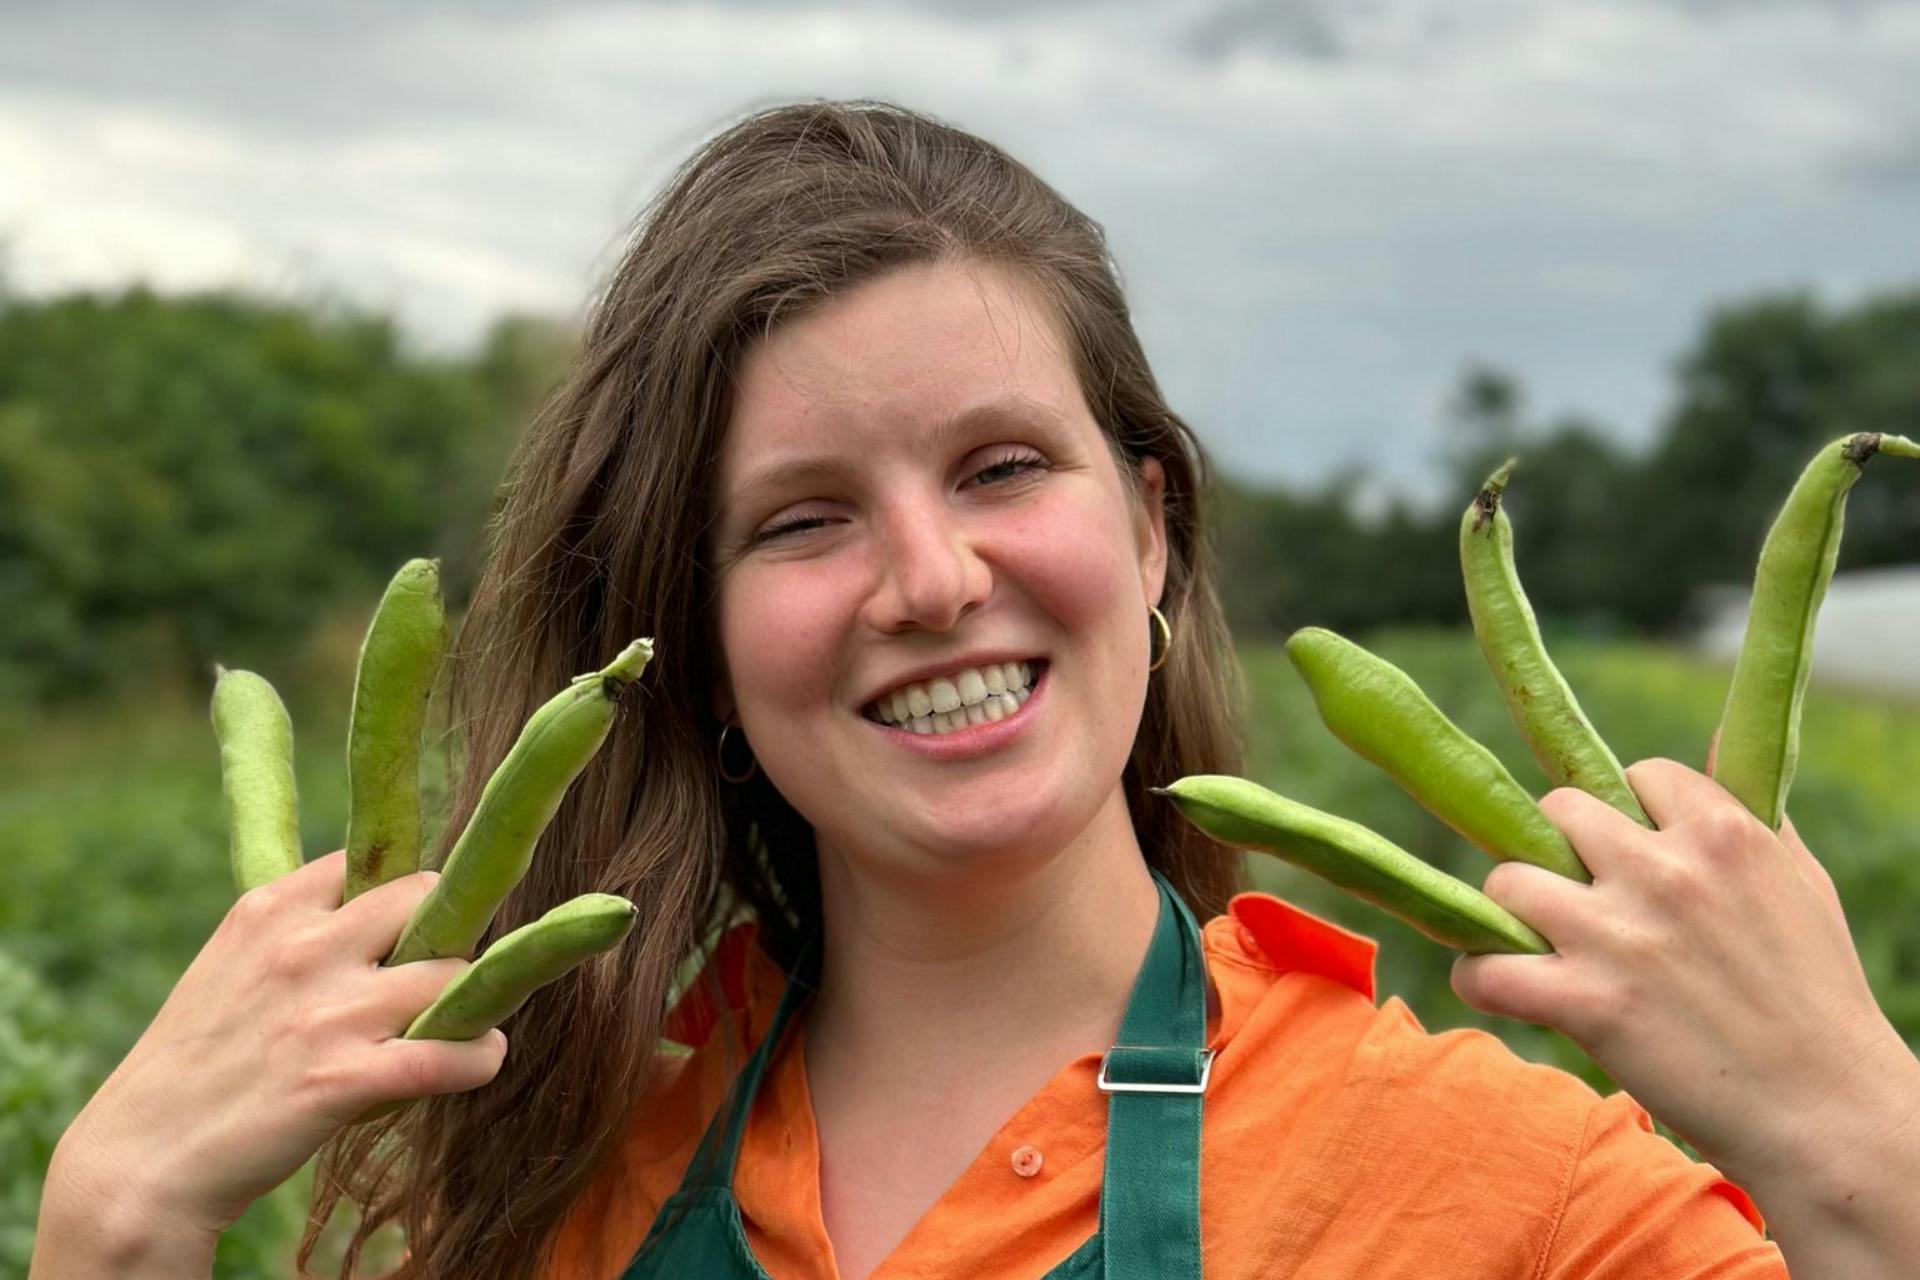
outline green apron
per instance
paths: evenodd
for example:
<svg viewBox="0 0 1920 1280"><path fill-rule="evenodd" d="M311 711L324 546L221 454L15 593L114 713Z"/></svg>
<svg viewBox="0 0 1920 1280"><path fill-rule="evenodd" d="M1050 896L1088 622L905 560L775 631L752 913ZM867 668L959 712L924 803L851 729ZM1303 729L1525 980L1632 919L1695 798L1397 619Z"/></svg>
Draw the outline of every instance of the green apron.
<svg viewBox="0 0 1920 1280"><path fill-rule="evenodd" d="M1098 1230L1047 1277L1069 1280L1200 1280L1199 1182L1203 1097L1213 1053L1205 1047L1207 983L1198 927L1187 907L1155 871L1161 904L1155 933L1132 990L1116 1044L1105 1054L1098 1086L1109 1095L1108 1130ZM751 1252L730 1180L754 1097L783 1030L813 988L817 969L817 938L798 966L806 981L789 980L769 1031L729 1091L700 1144L679 1189L666 1201L621 1280L694 1277L704 1280L769 1280Z"/></svg>

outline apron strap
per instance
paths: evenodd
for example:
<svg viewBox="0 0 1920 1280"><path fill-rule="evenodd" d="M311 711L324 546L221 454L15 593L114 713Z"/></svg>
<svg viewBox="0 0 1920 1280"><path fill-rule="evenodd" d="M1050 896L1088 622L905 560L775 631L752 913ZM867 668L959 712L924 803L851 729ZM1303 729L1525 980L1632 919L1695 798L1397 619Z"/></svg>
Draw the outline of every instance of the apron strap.
<svg viewBox="0 0 1920 1280"><path fill-rule="evenodd" d="M730 1193L733 1173L749 1116L762 1078L788 1024L817 988L821 942L817 930L803 949L794 971L787 974L787 982L769 1029L752 1056L728 1088L691 1161L682 1182L682 1191L711 1188Z"/></svg>
<svg viewBox="0 0 1920 1280"><path fill-rule="evenodd" d="M1202 1103L1214 1053L1206 1047L1206 974L1198 924L1170 885L1154 871L1162 902L1153 938L1130 995L1118 1041L1104 1057L1098 1086L1110 1096L1107 1143L1099 1217L1105 1280L1202 1280L1199 1206ZM681 1194L712 1188L730 1197L732 1176L754 1096L786 1027L818 985L820 938L815 934L791 975L767 1034L731 1086L682 1180Z"/></svg>
<svg viewBox="0 0 1920 1280"><path fill-rule="evenodd" d="M1206 975L1197 922L1166 880L1154 871L1162 905L1153 939L1132 993L1117 1042L1104 1057L1098 1084L1109 1096L1109 1115L1100 1214L1106 1280L1202 1280L1199 1206L1202 1102L1214 1055L1206 1046Z"/></svg>

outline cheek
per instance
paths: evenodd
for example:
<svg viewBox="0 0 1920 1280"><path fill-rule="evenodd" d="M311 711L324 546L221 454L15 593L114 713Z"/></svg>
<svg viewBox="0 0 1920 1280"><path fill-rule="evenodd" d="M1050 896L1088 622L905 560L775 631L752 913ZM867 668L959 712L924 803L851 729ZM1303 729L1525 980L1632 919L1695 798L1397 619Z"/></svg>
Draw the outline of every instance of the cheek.
<svg viewBox="0 0 1920 1280"><path fill-rule="evenodd" d="M1036 510L1009 545L1018 548L1022 579L1038 592L1044 592L1050 609L1065 623L1076 629L1110 621L1116 610L1116 594L1139 593L1139 575L1131 528L1116 516L1109 502L1089 493Z"/></svg>
<svg viewBox="0 0 1920 1280"><path fill-rule="evenodd" d="M853 606L829 576L816 573L737 573L716 600L719 639L743 719L762 709L797 708L817 700L823 679L830 680L845 622Z"/></svg>

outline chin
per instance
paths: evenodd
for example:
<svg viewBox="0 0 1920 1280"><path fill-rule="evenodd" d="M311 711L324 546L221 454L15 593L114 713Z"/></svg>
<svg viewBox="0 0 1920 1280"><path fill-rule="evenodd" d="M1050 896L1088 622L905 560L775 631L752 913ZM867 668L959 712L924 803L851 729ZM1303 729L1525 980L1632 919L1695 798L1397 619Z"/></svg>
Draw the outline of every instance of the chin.
<svg viewBox="0 0 1920 1280"><path fill-rule="evenodd" d="M964 829L961 823L947 824L916 844L926 856L946 868L974 871L988 869L1015 875L1043 864L1071 843L1088 825L1063 820L1064 805L1037 813L1002 813L1000 821L975 830Z"/></svg>

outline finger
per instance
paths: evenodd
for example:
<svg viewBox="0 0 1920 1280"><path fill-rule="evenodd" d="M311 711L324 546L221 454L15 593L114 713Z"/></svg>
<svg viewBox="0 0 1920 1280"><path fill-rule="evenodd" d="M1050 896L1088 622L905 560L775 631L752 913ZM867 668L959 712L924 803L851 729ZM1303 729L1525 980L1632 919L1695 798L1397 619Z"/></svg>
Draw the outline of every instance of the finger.
<svg viewBox="0 0 1920 1280"><path fill-rule="evenodd" d="M1789 851L1796 867L1807 881L1835 913L1844 921L1844 911L1835 885L1828 870L1811 852L1798 834L1789 816L1783 812L1779 838Z"/></svg>
<svg viewBox="0 0 1920 1280"><path fill-rule="evenodd" d="M1503 861L1489 872L1483 884L1483 893L1541 934L1559 951L1582 933L1581 924L1591 913L1592 886L1523 861Z"/></svg>
<svg viewBox="0 0 1920 1280"><path fill-rule="evenodd" d="M1625 770L1628 781L1656 828L1664 830L1722 809L1731 809L1740 813L1749 812L1726 789L1705 774L1671 759L1651 758L1634 763Z"/></svg>
<svg viewBox="0 0 1920 1280"><path fill-rule="evenodd" d="M407 921L438 880L441 873L429 870L406 874L370 889L337 908L337 914L343 927L351 931L359 941L357 954L374 963L381 963L391 953ZM344 889L344 874L340 883Z"/></svg>
<svg viewBox="0 0 1920 1280"><path fill-rule="evenodd" d="M338 906L344 887L346 872L345 850L337 850L322 857L311 860L249 892L264 892L286 904L330 910Z"/></svg>
<svg viewBox="0 0 1920 1280"><path fill-rule="evenodd" d="M377 968L376 989L378 993L379 1021L376 1034L380 1041L403 1038L415 1019L435 1002L458 974L471 966L471 961L456 956L410 962L404 965Z"/></svg>
<svg viewBox="0 0 1920 1280"><path fill-rule="evenodd" d="M1576 788L1562 787L1551 791L1539 801L1539 808L1563 833L1596 880L1619 873L1631 843L1645 838L1648 834L1638 823L1599 798Z"/></svg>
<svg viewBox="0 0 1920 1280"><path fill-rule="evenodd" d="M1572 1034L1574 1029L1568 1022L1578 1022L1566 958L1560 955L1532 956L1488 954L1460 956L1453 964L1450 984L1463 1002L1484 1013L1555 1027Z"/></svg>
<svg viewBox="0 0 1920 1280"><path fill-rule="evenodd" d="M497 1027L470 1041L395 1040L378 1047L374 1068L366 1077L371 1092L352 1106L355 1114L368 1104L464 1091L484 1085L496 1076L508 1050L508 1038Z"/></svg>

